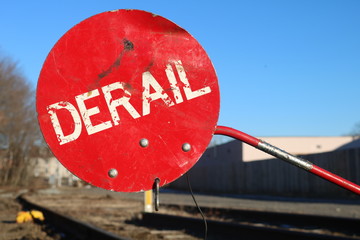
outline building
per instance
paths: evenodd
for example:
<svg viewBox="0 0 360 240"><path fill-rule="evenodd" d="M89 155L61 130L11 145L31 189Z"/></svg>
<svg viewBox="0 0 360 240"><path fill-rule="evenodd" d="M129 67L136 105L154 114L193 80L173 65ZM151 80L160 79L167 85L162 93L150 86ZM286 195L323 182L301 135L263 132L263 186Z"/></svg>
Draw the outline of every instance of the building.
<svg viewBox="0 0 360 240"><path fill-rule="evenodd" d="M222 144L212 146L207 149L201 158L189 172L189 176L193 190L195 191L214 194L267 195L295 197L347 198L352 196L350 192L339 187L321 178L288 163L273 157L237 140L233 140ZM315 164L348 180L360 184L360 139L355 139L351 137L277 137L269 138L261 137L261 139L277 147L294 155L301 155L301 157ZM171 188L184 190L188 188L187 179L182 177L170 184Z"/></svg>
<svg viewBox="0 0 360 240"><path fill-rule="evenodd" d="M293 155L304 155L320 153L333 151L341 147L354 141L353 137L349 136L342 136L338 137L257 137L260 139L289 153ZM258 150L253 147L243 143L242 150L243 148L242 161L247 162L275 158L268 154Z"/></svg>
<svg viewBox="0 0 360 240"><path fill-rule="evenodd" d="M46 179L51 186L74 185L79 179L70 172L54 157L51 157L47 158L35 158L34 176Z"/></svg>

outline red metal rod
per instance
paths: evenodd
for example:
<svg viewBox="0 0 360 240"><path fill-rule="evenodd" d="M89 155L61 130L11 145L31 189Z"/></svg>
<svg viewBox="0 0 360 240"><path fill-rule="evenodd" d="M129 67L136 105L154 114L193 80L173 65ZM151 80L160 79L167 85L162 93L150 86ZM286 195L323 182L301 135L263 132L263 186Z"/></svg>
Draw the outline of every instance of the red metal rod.
<svg viewBox="0 0 360 240"><path fill-rule="evenodd" d="M332 173L321 168L306 160L292 155L272 145L254 137L242 132L235 129L223 126L217 126L215 130L214 134L223 135L229 136L239 140L248 144L256 148L280 159L292 164L316 175L348 190L359 195L360 195L360 186Z"/></svg>
<svg viewBox="0 0 360 240"><path fill-rule="evenodd" d="M221 126L217 126L215 130L215 134L229 136L244 142L254 147L257 147L260 141L260 140L256 138L238 130L229 127Z"/></svg>
<svg viewBox="0 0 360 240"><path fill-rule="evenodd" d="M313 164L313 168L309 171L312 173L325 179L338 185L355 193L359 195L360 195L360 186L349 181L332 173Z"/></svg>

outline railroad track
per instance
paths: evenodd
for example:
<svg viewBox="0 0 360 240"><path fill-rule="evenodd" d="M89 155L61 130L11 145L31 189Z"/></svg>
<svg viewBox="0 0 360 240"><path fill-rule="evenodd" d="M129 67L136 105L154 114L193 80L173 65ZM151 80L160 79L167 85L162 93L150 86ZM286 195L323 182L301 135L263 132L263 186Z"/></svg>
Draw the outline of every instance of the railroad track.
<svg viewBox="0 0 360 240"><path fill-rule="evenodd" d="M356 219L293 214L243 210L203 207L202 210L206 216L212 217L207 221L208 225L208 240L217 239L278 239L335 239L339 240L356 239L360 239L360 220ZM204 231L204 224L202 219L198 217L196 208L190 206L168 205L161 205L161 207L170 210L175 210L188 213L186 217L166 214L152 213L143 213L142 218L133 222L136 225L149 227L158 231L168 232L174 230L185 230L189 234L202 238ZM47 223L53 227L64 233L64 239L95 239L124 240L129 238L121 237L83 222L76 220L30 202L19 196L18 201L28 208L37 209L44 213ZM183 237L171 239L187 239Z"/></svg>
<svg viewBox="0 0 360 240"><path fill-rule="evenodd" d="M208 236L220 236L224 239L278 239L290 239L294 240L301 239L336 239L341 240L356 239L360 239L360 219L344 218L297 214L281 213L258 211L202 207L202 212L206 215L211 216L215 219L222 219L221 221L217 220L207 220L208 232ZM167 226L175 229L179 227L186 228L190 231L204 229L204 224L202 219L198 218L183 217L152 213L143 213L143 220L145 224L155 226L153 227ZM190 213L195 213L197 210L194 206L164 205L162 207L178 209Z"/></svg>
<svg viewBox="0 0 360 240"><path fill-rule="evenodd" d="M36 209L40 211L44 214L45 220L45 224L47 224L52 228L54 228L56 232L60 232L62 236L62 239L71 240L129 240L131 239L121 237L91 225L64 215L47 208L37 205L26 200L23 196L18 196L17 201L25 208L32 209Z"/></svg>

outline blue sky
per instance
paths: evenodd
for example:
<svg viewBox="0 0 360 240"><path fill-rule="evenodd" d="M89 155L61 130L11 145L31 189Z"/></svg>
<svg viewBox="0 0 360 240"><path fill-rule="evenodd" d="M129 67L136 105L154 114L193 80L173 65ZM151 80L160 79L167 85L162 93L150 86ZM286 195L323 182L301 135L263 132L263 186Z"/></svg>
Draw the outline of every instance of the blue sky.
<svg viewBox="0 0 360 240"><path fill-rule="evenodd" d="M337 136L347 134L360 119L360 0L287 0L217 1L213 3L209 1L110 1L81 0L73 1L63 1L6 1L1 4L0 15L0 54L11 58L18 63L19 69L35 88L38 76L45 58L58 39L68 30L81 21L98 13L116 9L140 9L155 13L169 19L184 28L196 38L205 49L210 57L217 72L221 95L221 106L219 124L232 127L256 136Z"/></svg>

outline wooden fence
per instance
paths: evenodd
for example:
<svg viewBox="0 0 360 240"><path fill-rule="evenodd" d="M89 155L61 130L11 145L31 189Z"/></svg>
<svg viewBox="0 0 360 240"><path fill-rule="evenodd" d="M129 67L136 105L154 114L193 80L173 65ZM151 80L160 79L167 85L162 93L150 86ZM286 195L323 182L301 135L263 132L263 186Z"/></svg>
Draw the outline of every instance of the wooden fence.
<svg viewBox="0 0 360 240"><path fill-rule="evenodd" d="M348 191L281 160L275 159L263 160L251 162L242 162L242 143L238 141L233 141L228 143L210 148L207 150L199 161L189 172L189 176L192 187L195 191L207 193L234 194L265 195L297 197L351 198L356 196ZM323 168L339 175L360 185L360 149L358 148L301 156L304 158ZM171 188L186 190L187 188L186 178L182 177L170 185Z"/></svg>

